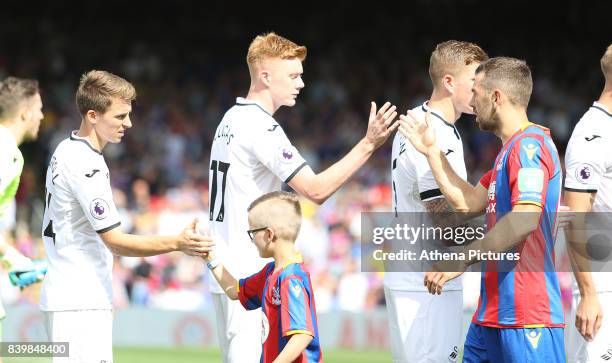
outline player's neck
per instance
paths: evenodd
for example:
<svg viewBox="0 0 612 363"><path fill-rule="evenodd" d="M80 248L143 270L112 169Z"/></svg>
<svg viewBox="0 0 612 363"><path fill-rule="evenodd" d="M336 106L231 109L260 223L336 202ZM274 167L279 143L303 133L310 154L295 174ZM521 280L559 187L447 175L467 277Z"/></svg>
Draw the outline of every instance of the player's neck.
<svg viewBox="0 0 612 363"><path fill-rule="evenodd" d="M0 121L0 125L6 127L13 136L15 140L15 141L18 146L22 144L25 137L25 130L19 127L17 123L16 122L8 121Z"/></svg>
<svg viewBox="0 0 612 363"><path fill-rule="evenodd" d="M245 99L251 101L255 101L261 105L264 109L267 112L271 115L273 115L279 107L275 106L271 96L266 90L258 90L252 87L249 91Z"/></svg>
<svg viewBox="0 0 612 363"><path fill-rule="evenodd" d="M500 115L500 128L496 134L501 140L504 145L511 137L529 122L527 115L525 110L510 108Z"/></svg>
<svg viewBox="0 0 612 363"><path fill-rule="evenodd" d="M597 102L605 106L608 110L608 111L612 112L612 82L606 82L606 84Z"/></svg>
<svg viewBox="0 0 612 363"><path fill-rule="evenodd" d="M454 124L461 115L461 113L456 110L453 105L451 98L443 95L438 94L438 92L434 90L430 99L427 104L434 111L438 111L447 123Z"/></svg>
<svg viewBox="0 0 612 363"><path fill-rule="evenodd" d="M95 130L89 123L82 121L80 128L77 132L77 136L80 137L85 138L94 149L101 153L106 144L106 142L100 139Z"/></svg>
<svg viewBox="0 0 612 363"><path fill-rule="evenodd" d="M275 271L283 268L291 262L295 261L295 256L299 253L295 250L295 246L293 242L284 242L278 241L274 253L275 267Z"/></svg>

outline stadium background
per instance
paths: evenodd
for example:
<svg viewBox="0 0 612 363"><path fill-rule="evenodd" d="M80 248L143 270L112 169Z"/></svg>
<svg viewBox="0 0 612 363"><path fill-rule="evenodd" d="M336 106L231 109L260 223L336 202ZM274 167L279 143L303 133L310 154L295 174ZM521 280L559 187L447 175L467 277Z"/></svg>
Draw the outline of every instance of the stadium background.
<svg viewBox="0 0 612 363"><path fill-rule="evenodd" d="M209 151L212 135L225 110L248 91L248 73L245 62L246 48L255 35L272 30L308 47L304 78L306 85L294 108L282 108L275 116L315 171L322 170L345 154L365 132L369 100L394 102L402 112L426 100L432 90L427 72L428 58L436 43L449 39L475 41L492 56L505 55L526 59L533 71L534 89L529 109L530 120L549 127L562 155L576 120L600 94L603 82L598 62L612 34L609 18L612 8L609 2L558 1L550 4L523 0L492 4L470 0L418 0L399 4L317 3L156 3L136 5L109 2L85 5L74 2L35 5L3 4L0 14L0 78L12 75L40 80L45 114L38 141L22 145L26 162L17 199L16 246L28 256L44 258L40 236L46 163L55 146L80 124L73 98L80 74L94 67L120 74L135 84L139 94L132 117L134 125L120 145L110 145L105 151L124 231L144 234L173 233L195 214L206 220ZM328 342L337 348L324 351L328 362L389 362L385 327L362 325L364 319L384 321L382 275L359 272L359 212L390 210L389 161L391 142L386 143L345 187L319 208L304 201L305 220L299 244L313 277L319 316L341 316L363 336L352 341L340 338L352 329L330 327ZM114 297L117 312L115 339L119 329L143 335L165 335L138 328L140 323L179 312L211 317L212 307L203 264L177 253L151 258L115 258ZM457 124L463 138L469 179L475 181L488 169L500 146L495 136L475 130L473 117L463 117ZM119 348L117 362L157 361L218 361L214 345L208 348L144 349ZM0 290L8 310L18 316L36 310L38 287L19 291L11 288L3 275ZM20 332L3 331L24 338L39 336L40 326L28 330L19 325ZM477 285L465 291L468 312L477 297ZM568 273L561 275L567 303L570 278ZM202 344L206 339L192 339L185 344ZM375 350L365 354L357 349Z"/></svg>

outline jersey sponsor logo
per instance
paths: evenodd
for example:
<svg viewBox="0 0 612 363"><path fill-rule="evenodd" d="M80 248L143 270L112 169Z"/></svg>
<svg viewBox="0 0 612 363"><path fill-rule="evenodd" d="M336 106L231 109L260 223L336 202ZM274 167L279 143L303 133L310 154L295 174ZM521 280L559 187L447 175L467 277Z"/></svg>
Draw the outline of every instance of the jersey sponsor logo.
<svg viewBox="0 0 612 363"><path fill-rule="evenodd" d="M450 154L454 152L454 150L450 149L449 148L445 154L447 156Z"/></svg>
<svg viewBox="0 0 612 363"><path fill-rule="evenodd" d="M277 124L273 124L271 128L266 131L268 131L272 132L276 130L277 126L278 127L280 126Z"/></svg>
<svg viewBox="0 0 612 363"><path fill-rule="evenodd" d="M90 212L91 214L95 219L102 220L108 217L109 210L109 206L107 202L104 200L100 198L95 198L90 204Z"/></svg>
<svg viewBox="0 0 612 363"><path fill-rule="evenodd" d="M593 173L593 168L590 164L584 163L583 163L576 169L575 174L576 179L580 182L587 185Z"/></svg>
<svg viewBox="0 0 612 363"><path fill-rule="evenodd" d="M595 134L590 137L585 137L585 140L588 142L592 141L597 138L602 138L600 137L602 136L598 135Z"/></svg>
<svg viewBox="0 0 612 363"><path fill-rule="evenodd" d="M523 146L523 148L526 153L529 160L533 160L534 157L537 151L539 150L539 146L537 146L534 144L530 144Z"/></svg>
<svg viewBox="0 0 612 363"><path fill-rule="evenodd" d="M488 200L493 201L495 200L496 186L495 182L491 183L490 183L488 191Z"/></svg>
<svg viewBox="0 0 612 363"><path fill-rule="evenodd" d="M539 340L540 340L542 334L541 331L532 330L532 331L525 333L525 335L533 348L533 349L537 349L539 344Z"/></svg>
<svg viewBox="0 0 612 363"><path fill-rule="evenodd" d="M101 171L98 169L93 169L91 173L87 174L87 172L85 175L86 177L91 178L97 173Z"/></svg>
<svg viewBox="0 0 612 363"><path fill-rule="evenodd" d="M524 193L541 193L543 189L543 183L544 173L541 169L537 168L520 168L518 174L518 186L519 192Z"/></svg>

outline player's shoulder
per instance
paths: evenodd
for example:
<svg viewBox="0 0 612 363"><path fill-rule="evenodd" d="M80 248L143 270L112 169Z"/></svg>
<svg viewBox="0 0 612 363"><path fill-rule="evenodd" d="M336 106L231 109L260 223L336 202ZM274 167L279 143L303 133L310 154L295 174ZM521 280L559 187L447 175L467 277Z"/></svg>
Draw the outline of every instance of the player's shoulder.
<svg viewBox="0 0 612 363"><path fill-rule="evenodd" d="M77 136L74 130L69 137L60 142L53 153L53 156L59 165L63 165L72 169L77 168L85 168L93 166L97 166L105 163L101 152L97 150L85 139Z"/></svg>
<svg viewBox="0 0 612 363"><path fill-rule="evenodd" d="M601 141L604 137L609 139L612 135L612 116L605 108L605 107L595 102L585 113L580 119L574 128L572 135L572 139L581 139L585 137L590 140L585 141Z"/></svg>
<svg viewBox="0 0 612 363"><path fill-rule="evenodd" d="M272 115L264 109L262 105L255 101L249 100L239 97L233 107L229 109L224 118L234 126L251 131L264 131L269 129L273 131L280 127Z"/></svg>

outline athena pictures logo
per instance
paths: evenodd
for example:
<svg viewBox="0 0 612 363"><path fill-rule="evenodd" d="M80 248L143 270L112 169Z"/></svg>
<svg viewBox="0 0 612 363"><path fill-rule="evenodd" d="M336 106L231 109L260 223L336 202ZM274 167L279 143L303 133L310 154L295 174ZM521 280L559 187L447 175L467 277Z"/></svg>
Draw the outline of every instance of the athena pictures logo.
<svg viewBox="0 0 612 363"><path fill-rule="evenodd" d="M588 182L591 177L593 173L593 167L589 164L583 164L578 168L576 170L576 179L580 182L584 184L588 183Z"/></svg>
<svg viewBox="0 0 612 363"><path fill-rule="evenodd" d="M104 200L100 198L95 198L90 204L90 212L92 216L96 219L101 220L105 219L108 215L109 208L108 203Z"/></svg>

